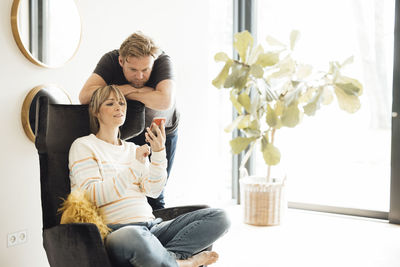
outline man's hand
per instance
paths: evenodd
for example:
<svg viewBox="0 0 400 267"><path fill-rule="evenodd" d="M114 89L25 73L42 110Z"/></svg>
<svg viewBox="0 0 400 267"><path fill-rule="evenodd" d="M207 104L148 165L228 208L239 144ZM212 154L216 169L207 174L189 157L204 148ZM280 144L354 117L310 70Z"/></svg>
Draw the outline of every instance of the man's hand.
<svg viewBox="0 0 400 267"><path fill-rule="evenodd" d="M146 158L149 156L150 152L150 147L146 144L141 146L136 149L136 158L139 162L144 163L145 163Z"/></svg>

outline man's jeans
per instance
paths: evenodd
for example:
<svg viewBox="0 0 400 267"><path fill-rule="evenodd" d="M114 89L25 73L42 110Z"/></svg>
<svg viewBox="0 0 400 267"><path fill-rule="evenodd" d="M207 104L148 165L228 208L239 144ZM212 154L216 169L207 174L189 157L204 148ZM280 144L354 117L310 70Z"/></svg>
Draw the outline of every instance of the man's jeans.
<svg viewBox="0 0 400 267"><path fill-rule="evenodd" d="M200 252L211 245L229 229L230 223L225 212L221 209L208 208L198 210L185 214L179 216L175 219L163 222L159 219L145 223L137 223L125 225L109 225L114 231L108 235L105 241L106 248L112 262L120 267L178 267L176 259L186 259Z"/></svg>
<svg viewBox="0 0 400 267"><path fill-rule="evenodd" d="M167 161L167 170L168 178L173 164L176 148L178 137L178 130L176 130L172 133L167 135L165 144ZM155 198L147 197L148 202L151 206L153 210L161 209L165 207L164 194L164 189L159 196L160 197ZM140 146L146 144L145 137L144 133L146 132L144 130L141 134L135 137L128 140L126 140L134 143Z"/></svg>

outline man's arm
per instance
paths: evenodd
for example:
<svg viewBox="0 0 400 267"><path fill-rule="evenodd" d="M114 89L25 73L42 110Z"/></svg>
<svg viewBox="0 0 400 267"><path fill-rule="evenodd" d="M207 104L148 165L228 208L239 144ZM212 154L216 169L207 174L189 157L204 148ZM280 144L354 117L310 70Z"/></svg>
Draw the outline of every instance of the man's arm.
<svg viewBox="0 0 400 267"><path fill-rule="evenodd" d="M175 82L170 79L166 79L159 82L154 91L151 87L146 87L135 89L131 92L126 95L126 99L136 100L142 102L145 106L155 110L167 110L173 105L175 96Z"/></svg>
<svg viewBox="0 0 400 267"><path fill-rule="evenodd" d="M93 93L97 88L102 87L107 85L107 84L101 76L93 72L84 85L79 95L79 101L83 104L88 104ZM128 84L124 85L119 85L117 86L121 91L124 95L126 95L132 92L135 88Z"/></svg>

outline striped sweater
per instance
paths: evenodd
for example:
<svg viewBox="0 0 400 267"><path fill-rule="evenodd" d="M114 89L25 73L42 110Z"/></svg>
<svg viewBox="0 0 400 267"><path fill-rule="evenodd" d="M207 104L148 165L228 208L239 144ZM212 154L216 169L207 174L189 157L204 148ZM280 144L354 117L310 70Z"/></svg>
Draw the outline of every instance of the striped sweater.
<svg viewBox="0 0 400 267"><path fill-rule="evenodd" d="M155 198L159 196L163 189L167 178L167 162L165 149L159 152L153 152L151 158L151 164L147 158L144 164L136 160L136 149L139 147L133 143L122 141L122 145L118 146L105 142L92 134L90 135L76 139L71 146L69 153L69 163L71 190L80 188L85 190L91 200L100 210L103 214L107 224L115 224L148 221L154 219L151 206L147 202L146 196Z"/></svg>

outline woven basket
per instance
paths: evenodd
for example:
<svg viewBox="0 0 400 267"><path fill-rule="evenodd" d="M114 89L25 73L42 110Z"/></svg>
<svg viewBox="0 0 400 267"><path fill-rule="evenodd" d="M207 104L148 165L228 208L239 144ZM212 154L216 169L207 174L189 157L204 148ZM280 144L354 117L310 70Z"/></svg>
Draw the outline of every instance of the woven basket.
<svg viewBox="0 0 400 267"><path fill-rule="evenodd" d="M285 179L282 182L266 183L265 177L249 176L240 179L241 193L241 198L244 209L244 222L252 225L267 226L278 225L280 224L284 213L286 209L285 190Z"/></svg>

